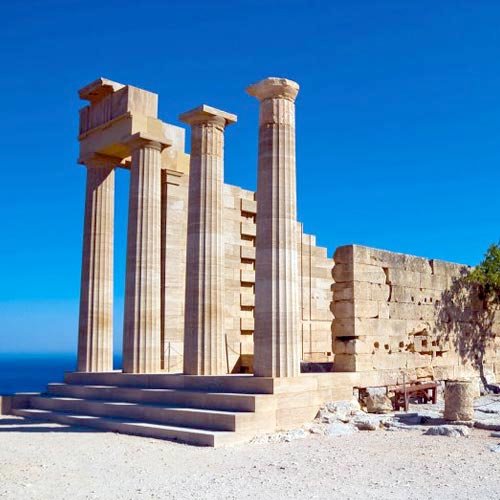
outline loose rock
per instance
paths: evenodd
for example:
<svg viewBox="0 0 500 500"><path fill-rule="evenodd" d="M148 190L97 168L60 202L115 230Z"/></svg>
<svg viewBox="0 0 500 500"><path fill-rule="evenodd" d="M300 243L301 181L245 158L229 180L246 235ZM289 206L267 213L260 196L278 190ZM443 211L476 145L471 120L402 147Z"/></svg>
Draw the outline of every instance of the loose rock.
<svg viewBox="0 0 500 500"><path fill-rule="evenodd" d="M392 402L386 395L382 394L375 394L369 395L366 399L366 406L368 413L389 413L393 412Z"/></svg>
<svg viewBox="0 0 500 500"><path fill-rule="evenodd" d="M454 437L459 437L461 436L466 437L470 435L470 431L468 427L462 426L443 425L441 426L432 426L423 434L428 435Z"/></svg>

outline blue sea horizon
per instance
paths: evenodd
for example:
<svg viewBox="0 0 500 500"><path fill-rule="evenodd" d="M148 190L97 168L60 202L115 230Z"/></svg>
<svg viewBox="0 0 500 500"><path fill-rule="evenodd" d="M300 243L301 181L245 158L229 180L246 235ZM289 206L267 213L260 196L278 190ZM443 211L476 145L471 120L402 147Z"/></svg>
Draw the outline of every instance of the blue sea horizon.
<svg viewBox="0 0 500 500"><path fill-rule="evenodd" d="M44 392L48 383L57 382L62 382L64 377L64 373L68 371L74 371L76 367L76 353L0 353L0 395L11 394L17 392ZM121 356L115 356L114 361L115 370L121 368Z"/></svg>

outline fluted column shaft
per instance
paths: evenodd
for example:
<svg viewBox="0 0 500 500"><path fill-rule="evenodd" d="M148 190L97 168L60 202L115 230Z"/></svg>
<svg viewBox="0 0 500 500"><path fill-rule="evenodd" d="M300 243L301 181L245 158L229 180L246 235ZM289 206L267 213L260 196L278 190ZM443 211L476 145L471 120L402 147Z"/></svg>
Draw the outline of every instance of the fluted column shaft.
<svg viewBox="0 0 500 500"><path fill-rule="evenodd" d="M126 278L123 348L123 371L127 373L153 373L160 370L161 277L160 242L161 224L161 144L152 140L138 139L131 143L132 154L129 208Z"/></svg>
<svg viewBox="0 0 500 500"><path fill-rule="evenodd" d="M285 79L269 78L248 88L248 92L260 100L257 205L255 308L254 358L254 372L255 376L280 377L298 376L300 372L299 325L299 269L297 239L296 204L295 114L295 99L299 88L296 83Z"/></svg>
<svg viewBox="0 0 500 500"><path fill-rule="evenodd" d="M111 371L113 367L113 264L115 176L113 160L96 156L85 161L87 168L86 195L85 208L80 303L77 370L85 372L96 372Z"/></svg>
<svg viewBox="0 0 500 500"><path fill-rule="evenodd" d="M192 125L189 192L185 317L184 358L184 373L196 375L215 375L227 372L223 347L224 343L224 248L223 203L224 135L225 126L235 121L236 117L207 106L203 106L180 116L182 120Z"/></svg>

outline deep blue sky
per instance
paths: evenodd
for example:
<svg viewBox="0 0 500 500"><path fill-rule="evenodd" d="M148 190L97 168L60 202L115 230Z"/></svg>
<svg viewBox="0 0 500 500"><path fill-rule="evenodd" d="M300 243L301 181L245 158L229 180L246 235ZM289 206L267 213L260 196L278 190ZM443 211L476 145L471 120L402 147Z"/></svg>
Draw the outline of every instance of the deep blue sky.
<svg viewBox="0 0 500 500"><path fill-rule="evenodd" d="M500 237L500 4L497 0L287 1L68 1L13 1L2 4L0 19L0 89L1 231L0 260L0 351L74 351L76 343L85 175L84 168L76 165L77 149L78 89L99 76L151 90L160 94L160 118L178 124L177 115L203 102L237 114L239 122L226 131L226 182L255 189L258 103L244 93L245 86L266 76L283 76L297 80L302 87L297 102L297 153L299 215L307 232L315 234L331 255L338 244L357 243L413 254L473 264L479 261L487 245ZM124 251L126 238L127 172L118 173L116 209L116 344L120 345L124 275Z"/></svg>

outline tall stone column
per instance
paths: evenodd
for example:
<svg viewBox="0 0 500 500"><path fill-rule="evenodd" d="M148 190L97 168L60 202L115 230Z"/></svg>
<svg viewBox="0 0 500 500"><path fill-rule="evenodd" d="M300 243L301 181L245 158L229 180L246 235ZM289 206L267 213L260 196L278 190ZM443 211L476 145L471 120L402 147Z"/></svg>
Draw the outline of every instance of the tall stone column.
<svg viewBox="0 0 500 500"><path fill-rule="evenodd" d="M123 371L127 373L152 373L160 371L161 347L160 337L161 305L161 246L160 242L161 226L161 151L163 147L159 142L141 137L133 136L129 142L132 154L129 207L125 302L123 349Z"/></svg>
<svg viewBox="0 0 500 500"><path fill-rule="evenodd" d="M224 336L224 250L223 205L224 131L226 126L236 121L236 116L205 105L179 116L180 120L192 126L189 191L185 315L184 360L184 373L195 375L215 375L227 373L223 348Z"/></svg>
<svg viewBox="0 0 500 500"><path fill-rule="evenodd" d="M299 298L299 271L297 237L296 206L295 112L295 101L299 88L298 83L282 78L268 78L247 88L247 92L260 101L257 209L255 308L254 357L254 372L255 376L278 377L290 377L300 375Z"/></svg>
<svg viewBox="0 0 500 500"><path fill-rule="evenodd" d="M84 372L98 372L111 371L113 367L113 264L115 175L114 167L119 161L109 157L95 155L82 161L87 166L86 198L85 207L81 284L77 370Z"/></svg>

